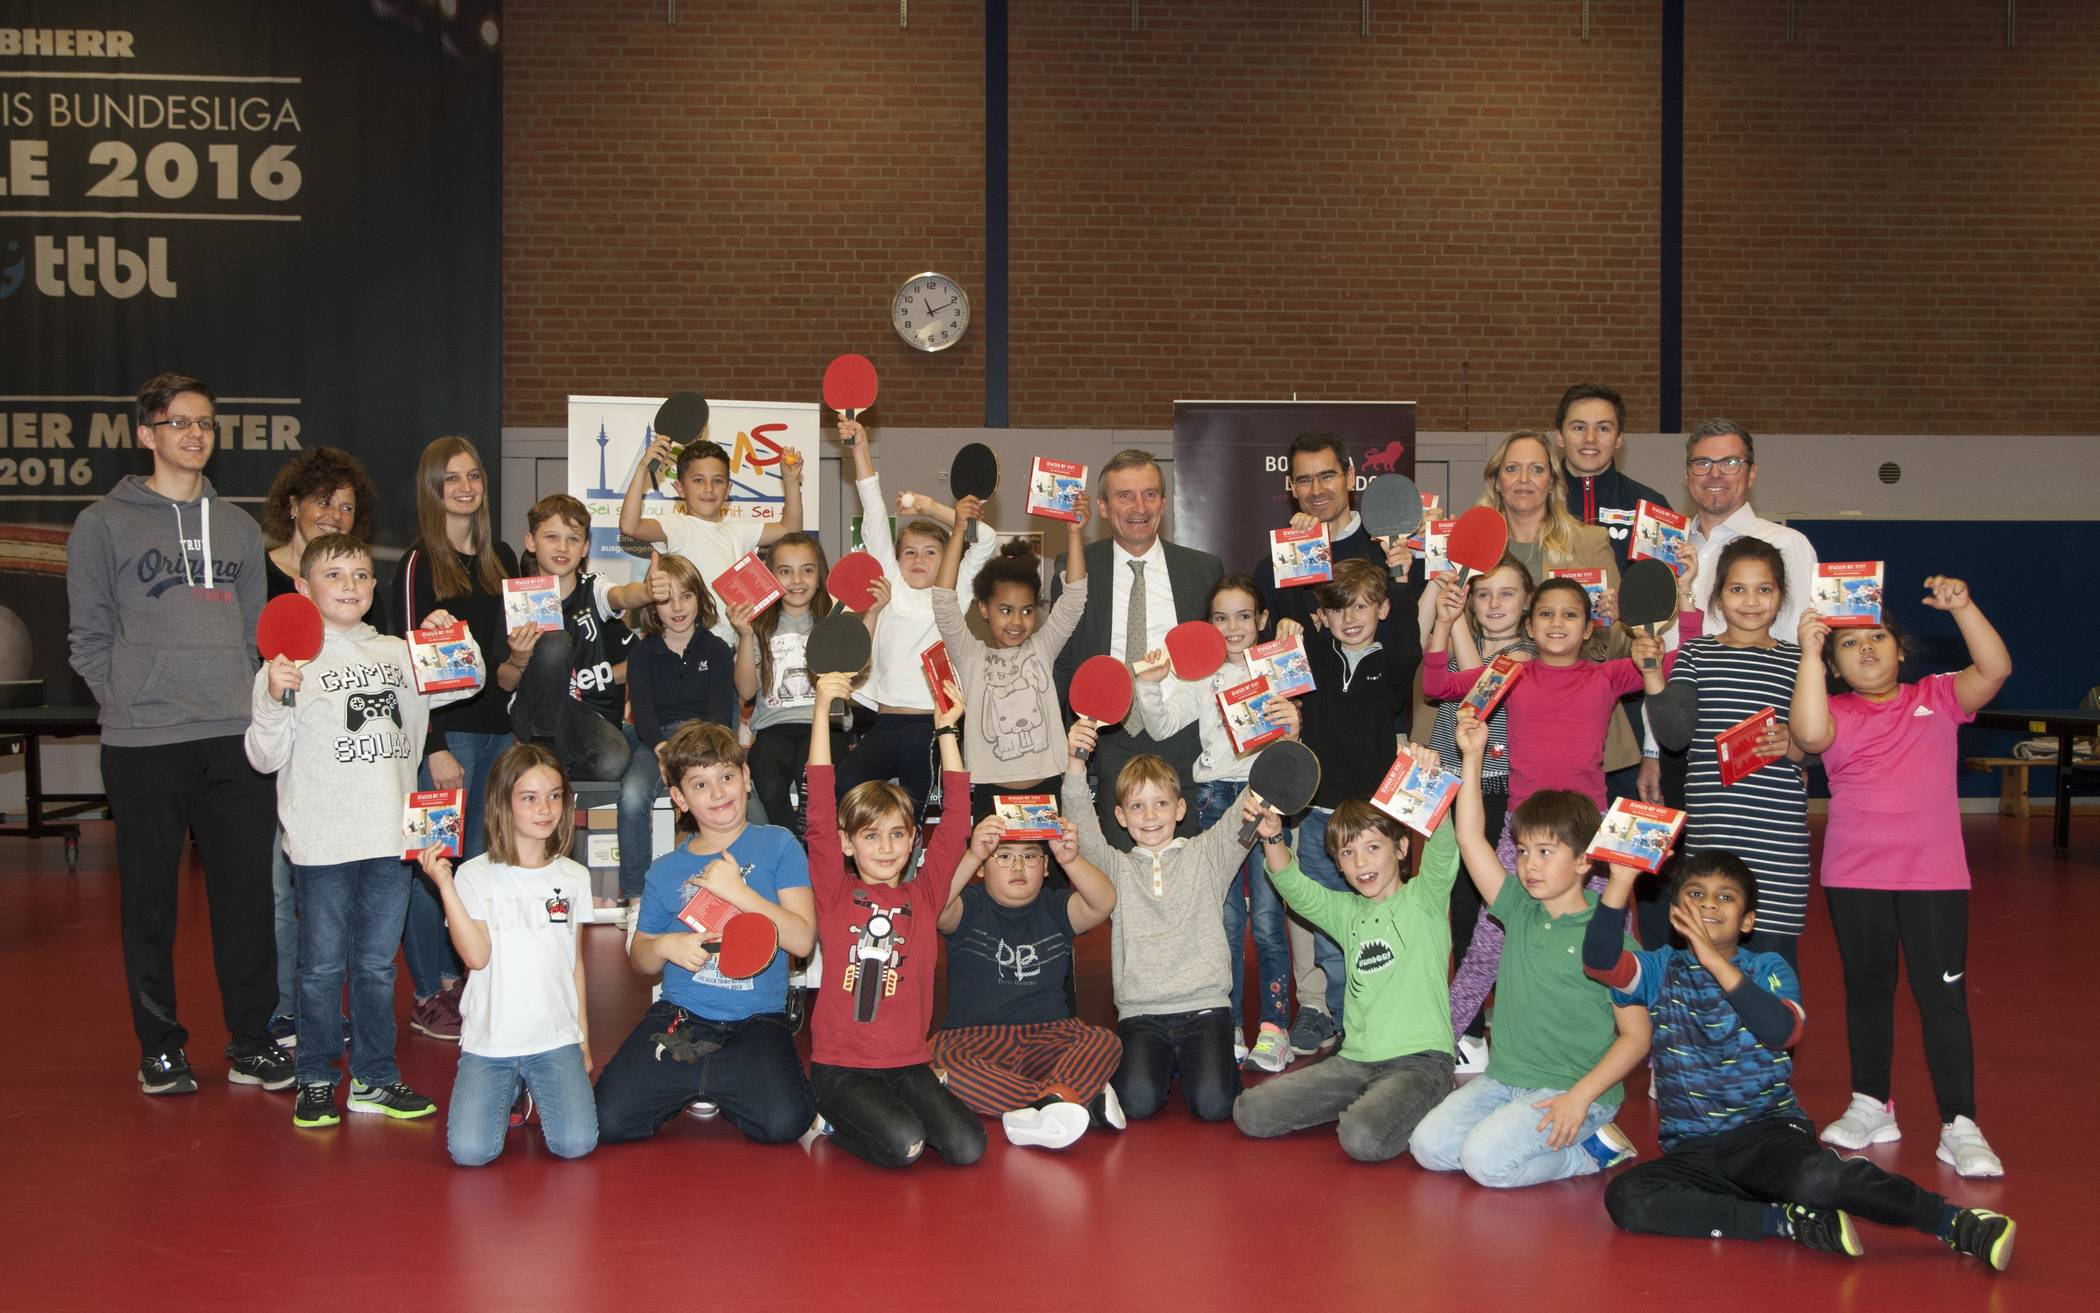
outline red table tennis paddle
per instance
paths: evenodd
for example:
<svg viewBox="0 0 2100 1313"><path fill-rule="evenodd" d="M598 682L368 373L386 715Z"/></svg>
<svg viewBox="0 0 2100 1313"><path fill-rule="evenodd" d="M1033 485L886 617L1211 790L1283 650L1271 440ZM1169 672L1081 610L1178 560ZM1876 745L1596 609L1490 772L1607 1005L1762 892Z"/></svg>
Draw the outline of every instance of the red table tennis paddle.
<svg viewBox="0 0 2100 1313"><path fill-rule="evenodd" d="M875 404L878 393L878 379L873 363L859 354L845 354L834 358L825 370L822 387L825 403L845 420L854 420L860 412Z"/></svg>
<svg viewBox="0 0 2100 1313"><path fill-rule="evenodd" d="M1227 646L1222 632L1209 621L1190 621L1178 624L1169 630L1164 639L1167 660L1171 662L1174 674L1185 682L1207 679L1221 667L1227 655Z"/></svg>
<svg viewBox="0 0 2100 1313"><path fill-rule="evenodd" d="M322 617L312 599L297 592L282 595L268 602L259 617L256 634L257 649L266 662L282 656L302 664L318 656L323 645L324 631ZM286 707L295 705L295 691L286 688L280 699Z"/></svg>
<svg viewBox="0 0 2100 1313"><path fill-rule="evenodd" d="M1079 666L1068 689L1068 705L1076 716L1096 726L1119 723L1128 715L1133 695L1133 683L1129 668L1109 655L1091 657ZM1090 759L1091 751L1083 750L1076 754L1080 761Z"/></svg>
<svg viewBox="0 0 2100 1313"><path fill-rule="evenodd" d="M718 937L703 941L703 946L714 954L714 965L723 977L740 980L760 975L770 965L778 949L778 930L774 922L763 914L745 912L731 917L722 927Z"/></svg>
<svg viewBox="0 0 2100 1313"><path fill-rule="evenodd" d="M869 553L860 551L843 556L827 574L827 590L834 599L856 613L865 614L873 604L873 584L883 573L880 563Z"/></svg>
<svg viewBox="0 0 2100 1313"><path fill-rule="evenodd" d="M1453 565L1460 567L1460 584L1467 583L1472 573L1484 574L1496 569L1507 549L1507 524L1502 514L1490 507L1477 506L1468 510L1456 520L1448 540L1447 555Z"/></svg>

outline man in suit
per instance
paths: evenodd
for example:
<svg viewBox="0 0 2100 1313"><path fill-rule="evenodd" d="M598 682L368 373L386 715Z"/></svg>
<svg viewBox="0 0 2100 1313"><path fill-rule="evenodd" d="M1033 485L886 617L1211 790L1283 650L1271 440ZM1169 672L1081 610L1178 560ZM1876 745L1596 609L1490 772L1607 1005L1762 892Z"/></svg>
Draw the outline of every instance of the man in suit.
<svg viewBox="0 0 2100 1313"><path fill-rule="evenodd" d="M1130 663L1146 651L1162 646L1166 632L1177 623L1204 618L1209 591L1223 573L1221 562L1207 553L1178 546L1160 538L1166 508L1163 473L1155 457L1143 450L1127 449L1116 454L1100 471L1096 515L1110 526L1112 537L1085 547L1089 587L1084 615L1054 665L1058 686L1068 688L1081 662L1104 653ZM1136 756L1154 752L1174 765L1190 804L1179 833L1192 836L1197 830L1192 769L1200 750L1198 728L1193 724L1162 742L1127 727L1103 733L1093 758L1096 804L1104 836L1127 850L1128 840L1114 816L1114 781L1125 763ZM1052 573L1052 602L1063 592L1064 558L1060 556Z"/></svg>

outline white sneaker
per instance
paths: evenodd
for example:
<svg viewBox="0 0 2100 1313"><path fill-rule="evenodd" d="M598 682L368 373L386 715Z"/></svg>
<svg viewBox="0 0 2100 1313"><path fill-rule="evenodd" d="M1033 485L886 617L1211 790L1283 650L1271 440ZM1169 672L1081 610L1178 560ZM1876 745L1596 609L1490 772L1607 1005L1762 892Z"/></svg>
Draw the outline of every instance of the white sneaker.
<svg viewBox="0 0 2100 1313"><path fill-rule="evenodd" d="M698 1119L705 1120L711 1119L719 1115L720 1110L719 1105L711 1101L703 1099L694 1099L685 1106L684 1111L688 1116Z"/></svg>
<svg viewBox="0 0 2100 1313"><path fill-rule="evenodd" d="M1040 1109L1025 1108L1005 1113L1001 1120L1008 1140L1014 1145L1062 1149L1082 1138L1089 1127L1091 1119L1085 1106L1057 1101Z"/></svg>
<svg viewBox="0 0 2100 1313"><path fill-rule="evenodd" d="M1455 1075L1473 1075L1486 1073L1489 1059L1489 1044L1485 1037L1462 1035L1457 1040L1458 1061Z"/></svg>
<svg viewBox="0 0 2100 1313"><path fill-rule="evenodd" d="M1855 1091L1846 1112L1821 1130L1820 1141L1845 1149L1860 1150L1873 1144L1893 1142L1900 1139L1900 1131L1895 1118L1892 1101L1885 1103Z"/></svg>
<svg viewBox="0 0 2100 1313"><path fill-rule="evenodd" d="M1959 1116L1943 1126L1936 1154L1941 1162L1954 1166L1960 1177L2000 1177L2004 1175L2003 1163L1990 1147L1973 1121L1965 1116Z"/></svg>
<svg viewBox="0 0 2100 1313"><path fill-rule="evenodd" d="M1234 1059L1235 1065L1244 1063L1250 1051L1249 1046L1241 1039L1236 1036L1233 1042Z"/></svg>

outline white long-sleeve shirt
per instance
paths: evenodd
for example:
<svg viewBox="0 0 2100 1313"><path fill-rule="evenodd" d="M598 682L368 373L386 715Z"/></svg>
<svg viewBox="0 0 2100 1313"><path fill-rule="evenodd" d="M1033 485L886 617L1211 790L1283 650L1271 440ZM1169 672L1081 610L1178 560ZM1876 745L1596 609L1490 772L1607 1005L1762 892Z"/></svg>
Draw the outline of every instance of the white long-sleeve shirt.
<svg viewBox="0 0 2100 1313"><path fill-rule="evenodd" d="M1170 673L1163 681L1136 680L1140 727L1155 741L1164 740L1193 722L1198 725L1201 750L1193 768L1193 778L1199 783L1218 781L1246 782L1256 754L1236 755L1215 695L1251 678L1245 658L1230 658L1208 679L1188 681Z"/></svg>
<svg viewBox="0 0 2100 1313"><path fill-rule="evenodd" d="M891 599L878 615L869 677L853 696L868 707L886 705L932 713L934 704L919 657L940 639L933 610L931 587L917 590L906 583L897 562L887 506L878 474L855 482L862 508L862 535L866 550L878 561L891 585ZM969 596L977 571L998 551L997 535L987 524L962 556L957 592Z"/></svg>

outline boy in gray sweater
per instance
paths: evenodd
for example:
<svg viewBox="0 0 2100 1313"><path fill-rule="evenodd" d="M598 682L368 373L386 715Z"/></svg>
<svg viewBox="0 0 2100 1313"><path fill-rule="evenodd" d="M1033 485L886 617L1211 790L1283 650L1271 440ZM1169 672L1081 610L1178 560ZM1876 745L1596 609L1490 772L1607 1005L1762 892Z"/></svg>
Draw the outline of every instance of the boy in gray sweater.
<svg viewBox="0 0 2100 1313"><path fill-rule="evenodd" d="M1236 836L1249 795L1245 792L1217 823L1194 839L1177 839L1174 832L1187 810L1174 767L1156 754L1133 757L1117 775L1115 815L1136 846L1127 853L1111 847L1102 834L1079 755L1094 749L1097 729L1082 719L1069 729L1067 766L1062 788L1063 813L1078 830L1080 855L1106 872L1116 891L1112 941L1113 981L1123 1053L1111 1084L1128 1118L1148 1118L1164 1105L1177 1072L1188 1107L1199 1120L1227 1120L1242 1086L1232 1043L1240 1027L1230 1010L1230 958L1217 910L1246 853Z"/></svg>

